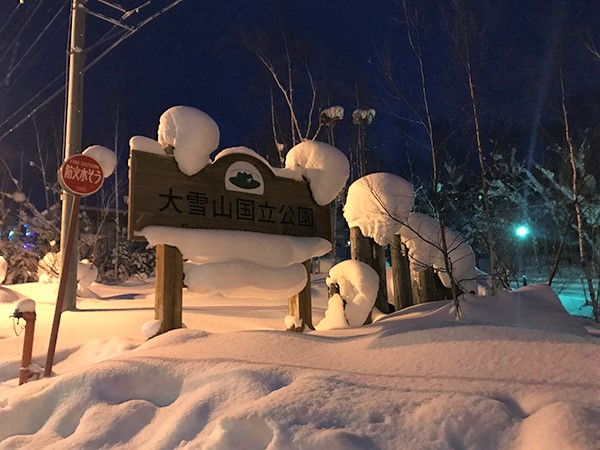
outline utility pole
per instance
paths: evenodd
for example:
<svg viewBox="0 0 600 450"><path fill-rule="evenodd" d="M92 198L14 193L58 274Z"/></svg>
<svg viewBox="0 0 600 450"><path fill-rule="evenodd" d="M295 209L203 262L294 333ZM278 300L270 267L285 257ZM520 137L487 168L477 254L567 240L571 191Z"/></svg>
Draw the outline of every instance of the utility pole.
<svg viewBox="0 0 600 450"><path fill-rule="evenodd" d="M83 82L85 54L84 50L85 42L85 10L84 6L87 0L72 0L71 27L71 32L69 44L69 63L65 136L64 160L81 152L83 99ZM77 271L79 258L78 245L73 245L69 267L64 269L68 271L63 310L72 310L76 308ZM63 191L63 199L61 223L61 257L65 259L69 219L74 202L74 196ZM76 227L74 242L78 242L78 230L79 222L78 217L73 222L73 226Z"/></svg>

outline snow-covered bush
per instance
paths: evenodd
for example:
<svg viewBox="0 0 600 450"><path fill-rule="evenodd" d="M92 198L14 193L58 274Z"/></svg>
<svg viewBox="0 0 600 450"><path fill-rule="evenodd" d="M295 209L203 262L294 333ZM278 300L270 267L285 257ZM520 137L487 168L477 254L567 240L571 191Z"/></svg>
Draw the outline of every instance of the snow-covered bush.
<svg viewBox="0 0 600 450"><path fill-rule="evenodd" d="M409 216L406 224L401 227L399 231L402 241L408 249L411 266L415 271L421 271L428 267L434 267L445 287L451 288L451 278L446 269L442 245L439 222L435 219L424 214L412 212ZM448 252L448 258L451 265L452 276L461 288L466 292L477 292L476 280L476 262L475 255L470 245L457 233L448 227L444 228Z"/></svg>
<svg viewBox="0 0 600 450"><path fill-rule="evenodd" d="M38 281L42 283L50 283L58 280L60 272L60 257L59 252L49 252L44 255L44 257L39 261L37 271Z"/></svg>
<svg viewBox="0 0 600 450"><path fill-rule="evenodd" d="M366 264L355 260L346 260L332 267L326 280L327 286L337 285L340 294L334 294L329 301L325 317L315 328L321 330L351 327L353 328L362 326L373 308L379 287L379 278L375 270Z"/></svg>

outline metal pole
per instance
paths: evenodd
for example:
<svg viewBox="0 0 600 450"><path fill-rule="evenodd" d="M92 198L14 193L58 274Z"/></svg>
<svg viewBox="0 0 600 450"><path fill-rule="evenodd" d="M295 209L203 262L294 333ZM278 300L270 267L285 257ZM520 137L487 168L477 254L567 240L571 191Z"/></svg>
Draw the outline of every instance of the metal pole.
<svg viewBox="0 0 600 450"><path fill-rule="evenodd" d="M88 0L72 0L71 31L69 50L69 69L68 84L64 158L65 160L74 155L81 152L81 147L83 100L83 82L85 54L84 50L85 40L85 11L83 7ZM68 270L68 276L65 285L64 310L72 310L76 308L77 269L78 257L78 246L73 246L71 254L67 258L67 241L68 225L75 200L73 195L63 192L63 202L61 224L61 255L64 260L71 260L68 267L63 266L63 270ZM73 221L75 229L77 232L79 220L77 216ZM76 242L78 238L76 233L72 241Z"/></svg>

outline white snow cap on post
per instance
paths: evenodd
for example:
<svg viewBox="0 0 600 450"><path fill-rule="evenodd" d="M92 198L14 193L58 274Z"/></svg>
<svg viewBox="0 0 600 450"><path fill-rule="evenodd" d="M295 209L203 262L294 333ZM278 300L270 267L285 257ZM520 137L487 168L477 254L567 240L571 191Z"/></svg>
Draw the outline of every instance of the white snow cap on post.
<svg viewBox="0 0 600 450"><path fill-rule="evenodd" d="M376 243L383 246L391 243L394 235L400 227L402 222L406 220L413 206L414 198L414 191L412 185L401 177L388 173L373 173L365 176L357 180L350 186L344 210L344 216L350 228L359 227L363 235L374 239Z"/></svg>
<svg viewBox="0 0 600 450"><path fill-rule="evenodd" d="M175 106L161 114L158 131L158 142L164 148L170 146L174 148L173 155L180 171L189 176L196 174L204 168L210 161L210 155L218 146L220 135L219 128L213 119L205 113L195 108L186 106Z"/></svg>
<svg viewBox="0 0 600 450"><path fill-rule="evenodd" d="M309 182L312 195L316 203L320 205L326 205L333 201L343 188L349 176L349 162L345 155L338 149L328 144L317 141L306 140L290 149L286 157L285 168L294 171L299 171L303 177Z"/></svg>
<svg viewBox="0 0 600 450"><path fill-rule="evenodd" d="M324 330L348 327L359 327L363 325L374 305L379 287L379 278L375 270L366 264L355 260L346 260L332 267L326 280L327 285L337 284L339 288L339 295L335 295L329 300L328 309L325 314L325 318L316 326L316 330ZM345 300L346 305L342 306Z"/></svg>
<svg viewBox="0 0 600 450"><path fill-rule="evenodd" d="M15 308L17 310L22 313L27 312L35 312L36 310L36 303L34 300L30 299L21 299L16 303Z"/></svg>
<svg viewBox="0 0 600 450"><path fill-rule="evenodd" d="M82 153L84 155L93 158L101 166L104 178L108 178L114 172L117 162L117 160L115 152L105 147L98 145L94 145L85 149Z"/></svg>
<svg viewBox="0 0 600 450"><path fill-rule="evenodd" d="M445 287L451 288L451 280L445 266L439 222L434 218L420 213L412 212L407 221L399 230L402 242L406 245L408 249L411 266L416 272L424 270L428 267L432 267L437 271L440 278ZM445 227L445 236L454 279L467 292L476 292L476 282L475 255L470 245L457 232Z"/></svg>

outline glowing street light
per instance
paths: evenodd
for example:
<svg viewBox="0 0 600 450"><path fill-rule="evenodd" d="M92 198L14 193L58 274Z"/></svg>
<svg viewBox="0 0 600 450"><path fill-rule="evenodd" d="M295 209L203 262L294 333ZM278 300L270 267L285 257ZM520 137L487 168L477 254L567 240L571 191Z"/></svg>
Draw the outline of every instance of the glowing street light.
<svg viewBox="0 0 600 450"><path fill-rule="evenodd" d="M529 228L525 225L520 225L515 229L515 233L519 238L523 239L528 236L530 232Z"/></svg>

